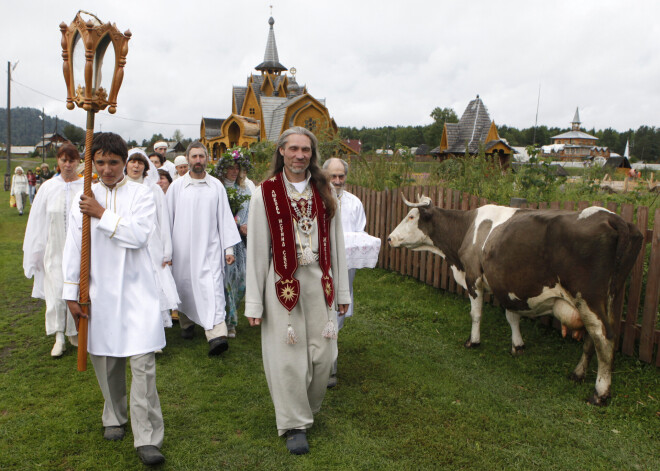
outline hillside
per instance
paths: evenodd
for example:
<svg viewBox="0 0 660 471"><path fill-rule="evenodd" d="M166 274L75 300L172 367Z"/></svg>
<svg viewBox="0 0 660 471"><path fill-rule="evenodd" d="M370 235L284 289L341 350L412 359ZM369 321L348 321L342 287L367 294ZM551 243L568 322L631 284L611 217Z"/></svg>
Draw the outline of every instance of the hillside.
<svg viewBox="0 0 660 471"><path fill-rule="evenodd" d="M38 143L42 137L42 131L41 110L33 108L11 108L11 120L12 146L32 146ZM6 143L7 137L7 112L5 108L0 108L0 143ZM72 125L76 130L78 134L83 133L84 137L84 130L60 118L57 121L57 131L61 134L75 141L76 139L65 134L65 128ZM45 134L54 133L56 126L56 118L46 115L45 118Z"/></svg>

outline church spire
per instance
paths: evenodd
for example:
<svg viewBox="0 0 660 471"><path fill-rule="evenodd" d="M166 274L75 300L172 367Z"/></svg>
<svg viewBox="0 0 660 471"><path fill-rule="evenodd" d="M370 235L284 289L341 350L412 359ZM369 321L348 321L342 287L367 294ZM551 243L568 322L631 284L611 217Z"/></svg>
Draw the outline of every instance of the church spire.
<svg viewBox="0 0 660 471"><path fill-rule="evenodd" d="M577 131L581 130L580 129L580 124L581 124L579 116L579 109L577 106L576 109L575 115L572 122L572 130Z"/></svg>
<svg viewBox="0 0 660 471"><path fill-rule="evenodd" d="M278 75L283 71L288 70L279 61L273 26L274 24L274 20L271 15L268 21L270 28L263 62L254 68L262 72L271 73Z"/></svg>

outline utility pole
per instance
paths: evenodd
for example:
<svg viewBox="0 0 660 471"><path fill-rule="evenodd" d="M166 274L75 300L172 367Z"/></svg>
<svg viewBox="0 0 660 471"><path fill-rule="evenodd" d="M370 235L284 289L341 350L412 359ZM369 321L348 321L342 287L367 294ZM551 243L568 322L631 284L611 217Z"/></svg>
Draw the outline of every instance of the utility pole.
<svg viewBox="0 0 660 471"><path fill-rule="evenodd" d="M7 67L7 135L7 143L6 147L7 161L7 166L4 183L4 188L6 192L10 189L11 171L11 116L10 112L11 106L10 98L11 94L11 65L8 60Z"/></svg>
<svg viewBox="0 0 660 471"><path fill-rule="evenodd" d="M536 147L536 134L538 119L538 115L540 102L540 98L541 84L539 84L539 89L538 94L537 105L535 122L533 136L533 140L532 145Z"/></svg>

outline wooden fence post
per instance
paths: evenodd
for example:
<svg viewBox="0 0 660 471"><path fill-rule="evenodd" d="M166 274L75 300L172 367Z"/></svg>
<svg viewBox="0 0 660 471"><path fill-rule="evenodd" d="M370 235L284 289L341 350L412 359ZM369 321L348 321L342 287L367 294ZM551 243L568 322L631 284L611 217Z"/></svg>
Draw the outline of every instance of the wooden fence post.
<svg viewBox="0 0 660 471"><path fill-rule="evenodd" d="M641 329L639 352L640 361L641 360L651 364L654 344L655 330L660 290L660 208L655 210L654 221L653 236L651 244L651 253L649 261L649 269L647 275L647 281ZM660 365L660 353L656 361L656 365Z"/></svg>
<svg viewBox="0 0 660 471"><path fill-rule="evenodd" d="M627 298L628 303L625 324L623 328L623 342L621 348L623 353L630 356L633 355L636 337L636 330L642 290L643 268L646 250L646 239L633 267ZM645 235L648 223L648 207L639 207L637 210L637 227ZM618 345L618 342L614 345Z"/></svg>

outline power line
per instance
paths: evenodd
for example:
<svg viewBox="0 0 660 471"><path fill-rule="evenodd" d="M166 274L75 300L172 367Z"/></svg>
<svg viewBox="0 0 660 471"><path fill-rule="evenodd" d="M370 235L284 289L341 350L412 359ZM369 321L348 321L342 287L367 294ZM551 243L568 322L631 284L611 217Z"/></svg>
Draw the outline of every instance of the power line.
<svg viewBox="0 0 660 471"><path fill-rule="evenodd" d="M177 123L159 122L144 120L137 119L124 117L111 114L103 116L109 116L113 118L135 122L150 124L164 125L175 126L199 126L199 123ZM12 78L11 81L36 93L42 95L51 99L59 102L66 103L66 101L58 98L53 97L47 94L33 88L20 82L19 82Z"/></svg>

